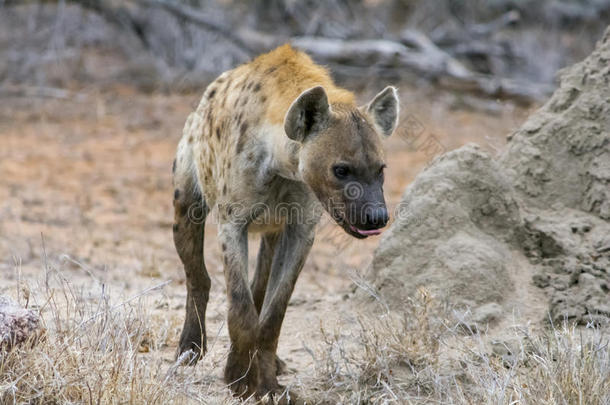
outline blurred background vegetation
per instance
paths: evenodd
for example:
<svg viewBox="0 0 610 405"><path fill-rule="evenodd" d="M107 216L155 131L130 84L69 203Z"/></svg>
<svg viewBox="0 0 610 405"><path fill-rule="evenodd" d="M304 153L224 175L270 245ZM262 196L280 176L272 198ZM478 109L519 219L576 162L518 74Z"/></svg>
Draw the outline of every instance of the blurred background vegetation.
<svg viewBox="0 0 610 405"><path fill-rule="evenodd" d="M219 0L62 0L48 1L0 0L0 84L4 93L36 93L43 96L60 97L63 89L75 89L85 85L105 86L120 83L134 85L143 91L198 91L219 73L289 40L296 46L309 52L318 62L329 65L340 83L351 87L382 81L406 81L415 86L437 86L469 92L487 97L512 99L526 103L544 98L553 88L555 74L558 69L581 59L589 53L610 21L610 0L469 0L333 0L321 2L308 0Z"/></svg>

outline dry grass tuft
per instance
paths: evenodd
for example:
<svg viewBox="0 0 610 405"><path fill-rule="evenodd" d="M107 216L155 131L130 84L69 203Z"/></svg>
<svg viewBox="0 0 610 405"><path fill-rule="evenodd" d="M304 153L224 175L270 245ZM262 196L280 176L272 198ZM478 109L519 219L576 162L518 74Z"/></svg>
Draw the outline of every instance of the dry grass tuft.
<svg viewBox="0 0 610 405"><path fill-rule="evenodd" d="M447 330L443 319L435 315L440 312L438 305L426 290L420 289L418 298L405 300L403 313L385 312L382 316L364 315L358 316L355 331L322 331L324 339L316 357L317 362L316 375L313 381L308 383L315 387L316 401L328 403L378 403L399 402L419 396L426 397L435 390L430 371L438 369L440 358L440 343Z"/></svg>
<svg viewBox="0 0 610 405"><path fill-rule="evenodd" d="M151 288L122 302L113 302L103 284L95 285L88 291L78 290L57 270L47 272L45 282L38 288L30 288L30 302L37 302L47 330L46 338L34 345L22 345L7 353L0 354L0 403L57 404L83 403L88 404L103 404L126 403L132 404L237 403L224 390L216 388L211 394L209 386L217 377L209 374L220 360L207 357L202 368L181 367L169 361L162 351L170 341L175 341L178 327L172 320L152 316L145 295L157 288Z"/></svg>
<svg viewBox="0 0 610 405"><path fill-rule="evenodd" d="M434 302L426 291L420 290L419 298L406 301L402 314L386 312L383 316L360 315L354 333L343 331L323 332L325 339L318 351L316 376L302 385L311 387L314 403L359 404L413 403L472 404L579 404L610 405L610 353L607 339L600 330L593 328L583 331L572 326L552 327L546 331L533 334L525 328L515 327L506 339L491 341L480 334L464 335L464 326L446 311Z"/></svg>
<svg viewBox="0 0 610 405"><path fill-rule="evenodd" d="M464 334L464 326L423 289L418 296L405 302L401 313L386 311L381 315L360 314L353 323L343 322L333 331L322 328L322 341L312 354L316 363L313 372L301 369L294 378L298 382L292 387L308 403L345 404L432 403L455 404L573 404L610 405L610 357L607 337L594 328L584 330L566 326L552 327L539 334L516 326L504 340L493 341L480 334ZM182 367L170 360L180 327L177 319L158 316L152 313L146 296L155 286L123 301L113 301L103 284L96 284L89 291L78 290L57 270L48 270L43 283L36 288L22 285L20 289L29 291L29 303L37 303L47 331L45 338L34 345L22 345L0 356L0 403L58 404L71 403L100 404L126 403L135 404L181 404L186 403L227 404L239 403L219 381L224 354L209 353L197 367Z"/></svg>

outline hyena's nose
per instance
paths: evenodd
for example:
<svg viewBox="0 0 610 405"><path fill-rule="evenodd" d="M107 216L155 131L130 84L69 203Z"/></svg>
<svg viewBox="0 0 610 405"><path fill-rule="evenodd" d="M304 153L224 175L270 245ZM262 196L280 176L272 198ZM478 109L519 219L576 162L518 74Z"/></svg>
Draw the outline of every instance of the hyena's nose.
<svg viewBox="0 0 610 405"><path fill-rule="evenodd" d="M389 219L388 211L387 211L386 207L375 207L377 208L372 208L366 211L366 223L370 229L376 229L384 227L388 223Z"/></svg>

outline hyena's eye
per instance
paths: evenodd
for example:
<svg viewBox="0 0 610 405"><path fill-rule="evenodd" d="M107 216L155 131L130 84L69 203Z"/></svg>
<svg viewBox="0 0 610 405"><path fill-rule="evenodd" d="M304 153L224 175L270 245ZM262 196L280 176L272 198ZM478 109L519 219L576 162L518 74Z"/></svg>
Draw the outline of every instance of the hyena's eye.
<svg viewBox="0 0 610 405"><path fill-rule="evenodd" d="M342 180L348 177L348 176L350 172L349 167L345 165L335 165L333 168L333 172L336 178Z"/></svg>

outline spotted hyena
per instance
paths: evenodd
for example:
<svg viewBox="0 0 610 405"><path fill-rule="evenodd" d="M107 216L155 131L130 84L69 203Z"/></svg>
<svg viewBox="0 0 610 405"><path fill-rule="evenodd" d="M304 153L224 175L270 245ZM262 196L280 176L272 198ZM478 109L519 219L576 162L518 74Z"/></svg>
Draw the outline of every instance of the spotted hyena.
<svg viewBox="0 0 610 405"><path fill-rule="evenodd" d="M236 394L244 396L283 392L276 378L281 363L276 357L279 333L290 296L313 242L315 226L324 209L351 237L362 238L379 233L389 220L383 194L384 155L381 141L395 130L398 117L398 101L395 88L387 87L364 106L356 106L353 94L335 85L326 69L315 64L306 54L284 45L220 76L208 86L196 110L187 119L174 164L174 194L175 222L173 228L175 245L185 269L187 290L186 317L178 348L178 355L192 350L195 362L206 351L205 314L210 288L210 279L204 263L203 244L205 217L214 206L218 208L218 237L222 253L228 300L228 324L231 346L224 374L226 380ZM261 240L255 273L249 284L247 271L248 232L260 232Z"/></svg>

